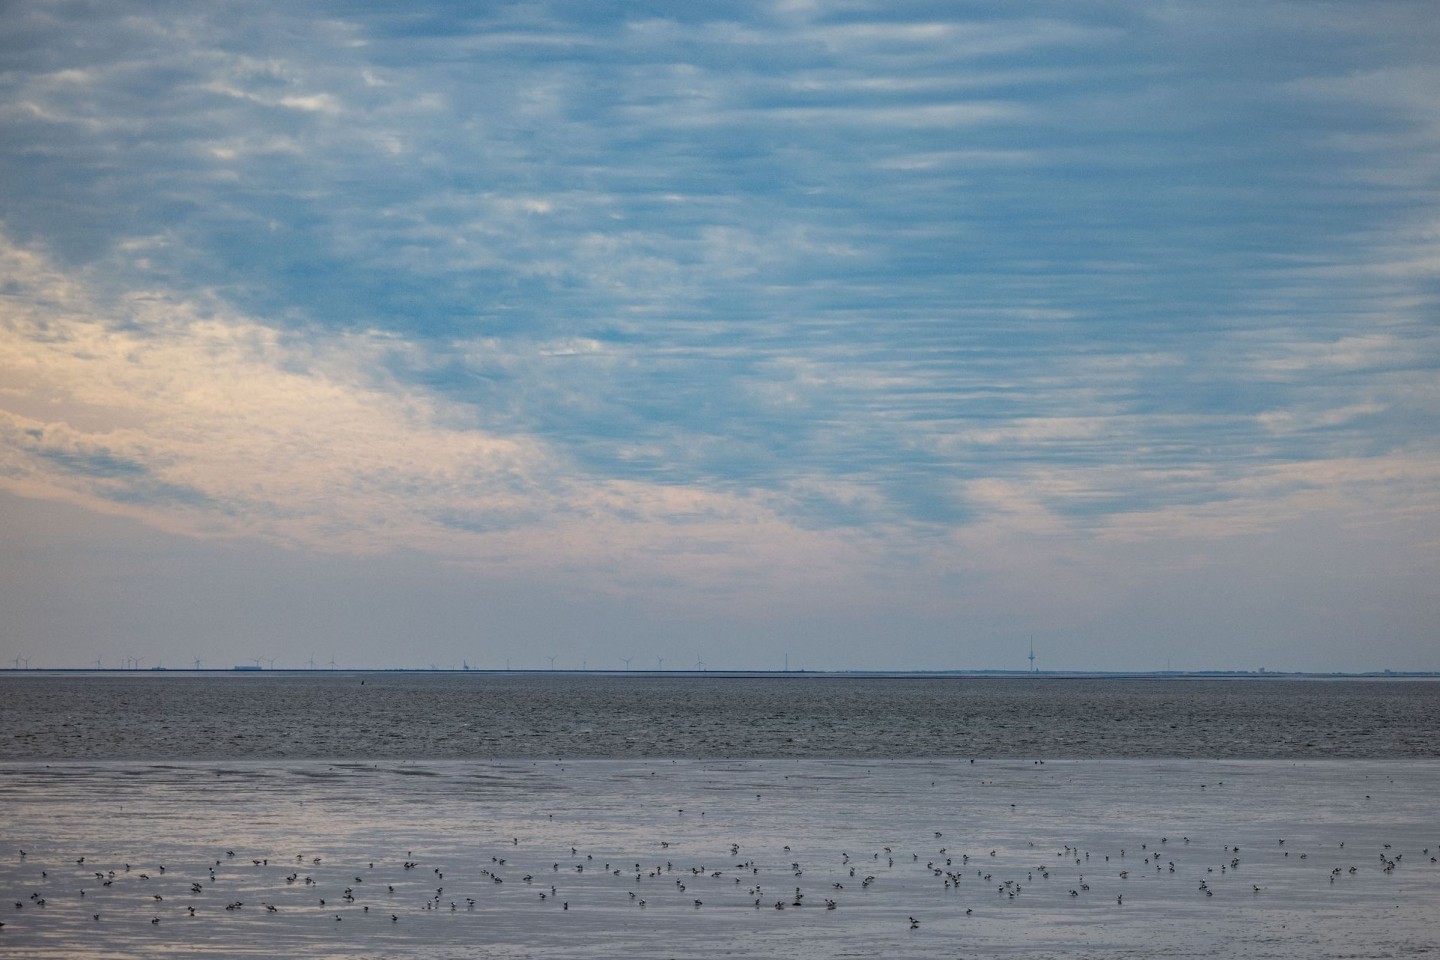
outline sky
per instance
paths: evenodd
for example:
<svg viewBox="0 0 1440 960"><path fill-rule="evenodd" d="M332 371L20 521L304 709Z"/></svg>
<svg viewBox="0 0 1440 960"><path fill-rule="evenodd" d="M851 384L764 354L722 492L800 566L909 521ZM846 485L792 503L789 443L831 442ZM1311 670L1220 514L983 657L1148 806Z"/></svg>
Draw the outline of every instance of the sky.
<svg viewBox="0 0 1440 960"><path fill-rule="evenodd" d="M20 2L0 10L0 667L459 666L524 669L1026 669L1087 670L1440 670L1440 20L1429 2L630 2Z"/></svg>

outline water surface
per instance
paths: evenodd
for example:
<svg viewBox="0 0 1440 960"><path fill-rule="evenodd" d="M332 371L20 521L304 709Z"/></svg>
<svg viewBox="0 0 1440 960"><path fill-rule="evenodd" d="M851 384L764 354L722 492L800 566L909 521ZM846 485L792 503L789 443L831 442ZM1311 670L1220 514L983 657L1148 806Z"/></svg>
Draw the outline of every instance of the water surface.
<svg viewBox="0 0 1440 960"><path fill-rule="evenodd" d="M1440 756L1440 682L1333 680L1155 680L1012 678L682 677L588 674L345 674L157 675L140 672L132 675L0 675L0 759L362 758L367 759L591 757L1028 757L1391 758Z"/></svg>
<svg viewBox="0 0 1440 960"><path fill-rule="evenodd" d="M335 958L750 957L1375 958L1434 955L1440 886L1440 684L1426 682L1249 680L1004 679L350 674L169 675L135 674L0 676L0 904L0 958L295 957Z"/></svg>

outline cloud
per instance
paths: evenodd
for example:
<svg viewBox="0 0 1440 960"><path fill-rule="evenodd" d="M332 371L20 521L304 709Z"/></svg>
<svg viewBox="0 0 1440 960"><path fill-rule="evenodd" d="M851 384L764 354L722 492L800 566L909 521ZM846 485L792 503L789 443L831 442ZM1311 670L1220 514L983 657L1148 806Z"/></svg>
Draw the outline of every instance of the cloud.
<svg viewBox="0 0 1440 960"><path fill-rule="evenodd" d="M480 513L513 510L544 483L544 456L535 446L478 432L435 427L439 415L433 400L402 390L387 390L375 362L387 350L387 338L362 332L311 341L274 331L211 302L182 301L165 295L133 295L108 303L80 282L61 278L43 259L6 244L3 257L12 293L7 299L3 364L6 371L7 481L15 487L61 491L102 508L124 489L129 507L201 531L223 519L233 532L290 539L315 547L373 548L385 540L379 529L390 524L416 538L425 500L465 490L463 502ZM191 504L160 498L142 504L133 481L155 481L204 493L205 516L195 516Z"/></svg>
<svg viewBox="0 0 1440 960"><path fill-rule="evenodd" d="M1271 521L1320 509L1344 512L1363 498L1367 512L1403 509L1434 465L1421 453L1290 465L1210 464L1144 454L1147 437L1161 428L1193 432L1195 426L1131 416L1020 417L966 434L890 421L913 450L897 461L888 442L848 416L875 416L874 399L805 428L797 455L782 460L764 451L809 383L827 387L834 374L814 365L758 379L771 392L744 402L736 417L772 409L746 476L745 434L725 442L693 432L651 434L658 447L646 454L637 424L620 424L614 443L643 465L632 477L588 471L542 435L486 430L468 408L394 376L422 346L374 331L302 336L264 326L214 301L182 301L147 293L109 302L38 255L8 243L3 247L5 274L3 484L13 492L67 500L199 536L250 536L323 551L423 550L472 564L521 563L539 569L564 553L571 568L623 561L633 588L665 569L695 586L736 588L806 557L806 575L865 579L877 564L915 553L919 528L950 529L957 545L1003 528L1018 541L1222 537L1251 532ZM554 389L556 363L624 367L636 362L623 348L584 338L535 344L525 353L499 342L472 342L456 355L462 369L496 368L530 389ZM681 486L647 479L673 460L709 478ZM1337 428L1381 411L1358 407L1321 414L1315 426ZM844 385L849 396L898 388L883 377ZM1270 434L1297 432L1294 413L1264 418ZM587 396L585 365L575 370L574 412ZM1104 364L1124 381L1150 364ZM1329 357L1364 356L1348 346ZM1160 369L1177 360L1158 355Z"/></svg>
<svg viewBox="0 0 1440 960"><path fill-rule="evenodd" d="M108 303L82 280L61 275L44 257L6 242L0 248L7 293L0 334L0 484L10 491L132 517L192 537L256 538L316 552L423 551L474 567L581 570L619 590L638 589L662 576L703 590L748 583L808 555L806 578L837 567L833 540L793 529L770 508L743 495L582 474L537 437L499 435L478 427L466 409L393 379L386 368L413 346L376 332L305 336L270 329L213 301L181 301L148 292ZM539 343L528 362L593 355L593 341ZM526 359L497 357L502 365Z"/></svg>
<svg viewBox="0 0 1440 960"><path fill-rule="evenodd" d="M415 551L478 567L585 570L612 589L681 582L700 593L847 593L932 598L1000 581L1033 587L1023 569L1073 570L1089 551L1169 542L1177 568L1221 540L1333 510L1377 530L1418 507L1406 499L1437 453L1436 209L1428 187L1434 152L1432 26L1409 4L1332 5L1313 15L1229 3L985 11L866 4L678 7L665 16L597 5L231 7L202 3L137 12L14 5L0 14L0 177L3 482L10 490L127 514L193 537L254 537L315 551ZM1078 597L1093 578L1065 573Z"/></svg>

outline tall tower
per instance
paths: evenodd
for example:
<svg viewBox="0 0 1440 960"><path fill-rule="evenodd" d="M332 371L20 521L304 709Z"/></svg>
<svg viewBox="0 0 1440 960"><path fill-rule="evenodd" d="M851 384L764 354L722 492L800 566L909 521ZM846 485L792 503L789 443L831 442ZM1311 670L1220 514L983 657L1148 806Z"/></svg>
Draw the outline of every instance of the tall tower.
<svg viewBox="0 0 1440 960"><path fill-rule="evenodd" d="M1030 641L1030 649L1028 659L1030 666L1030 672L1036 672L1035 663L1035 655L1033 643L1033 635Z"/></svg>

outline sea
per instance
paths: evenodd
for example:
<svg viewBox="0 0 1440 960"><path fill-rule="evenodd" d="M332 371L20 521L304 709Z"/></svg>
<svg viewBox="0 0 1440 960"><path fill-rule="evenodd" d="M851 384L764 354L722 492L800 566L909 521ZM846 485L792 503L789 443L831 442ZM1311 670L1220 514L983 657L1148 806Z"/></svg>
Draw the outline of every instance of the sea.
<svg viewBox="0 0 1440 960"><path fill-rule="evenodd" d="M285 957L345 958L746 957L1364 958L1436 955L1440 944L1440 683L1433 680L510 673L184 672L13 673L0 675L0 958Z"/></svg>

